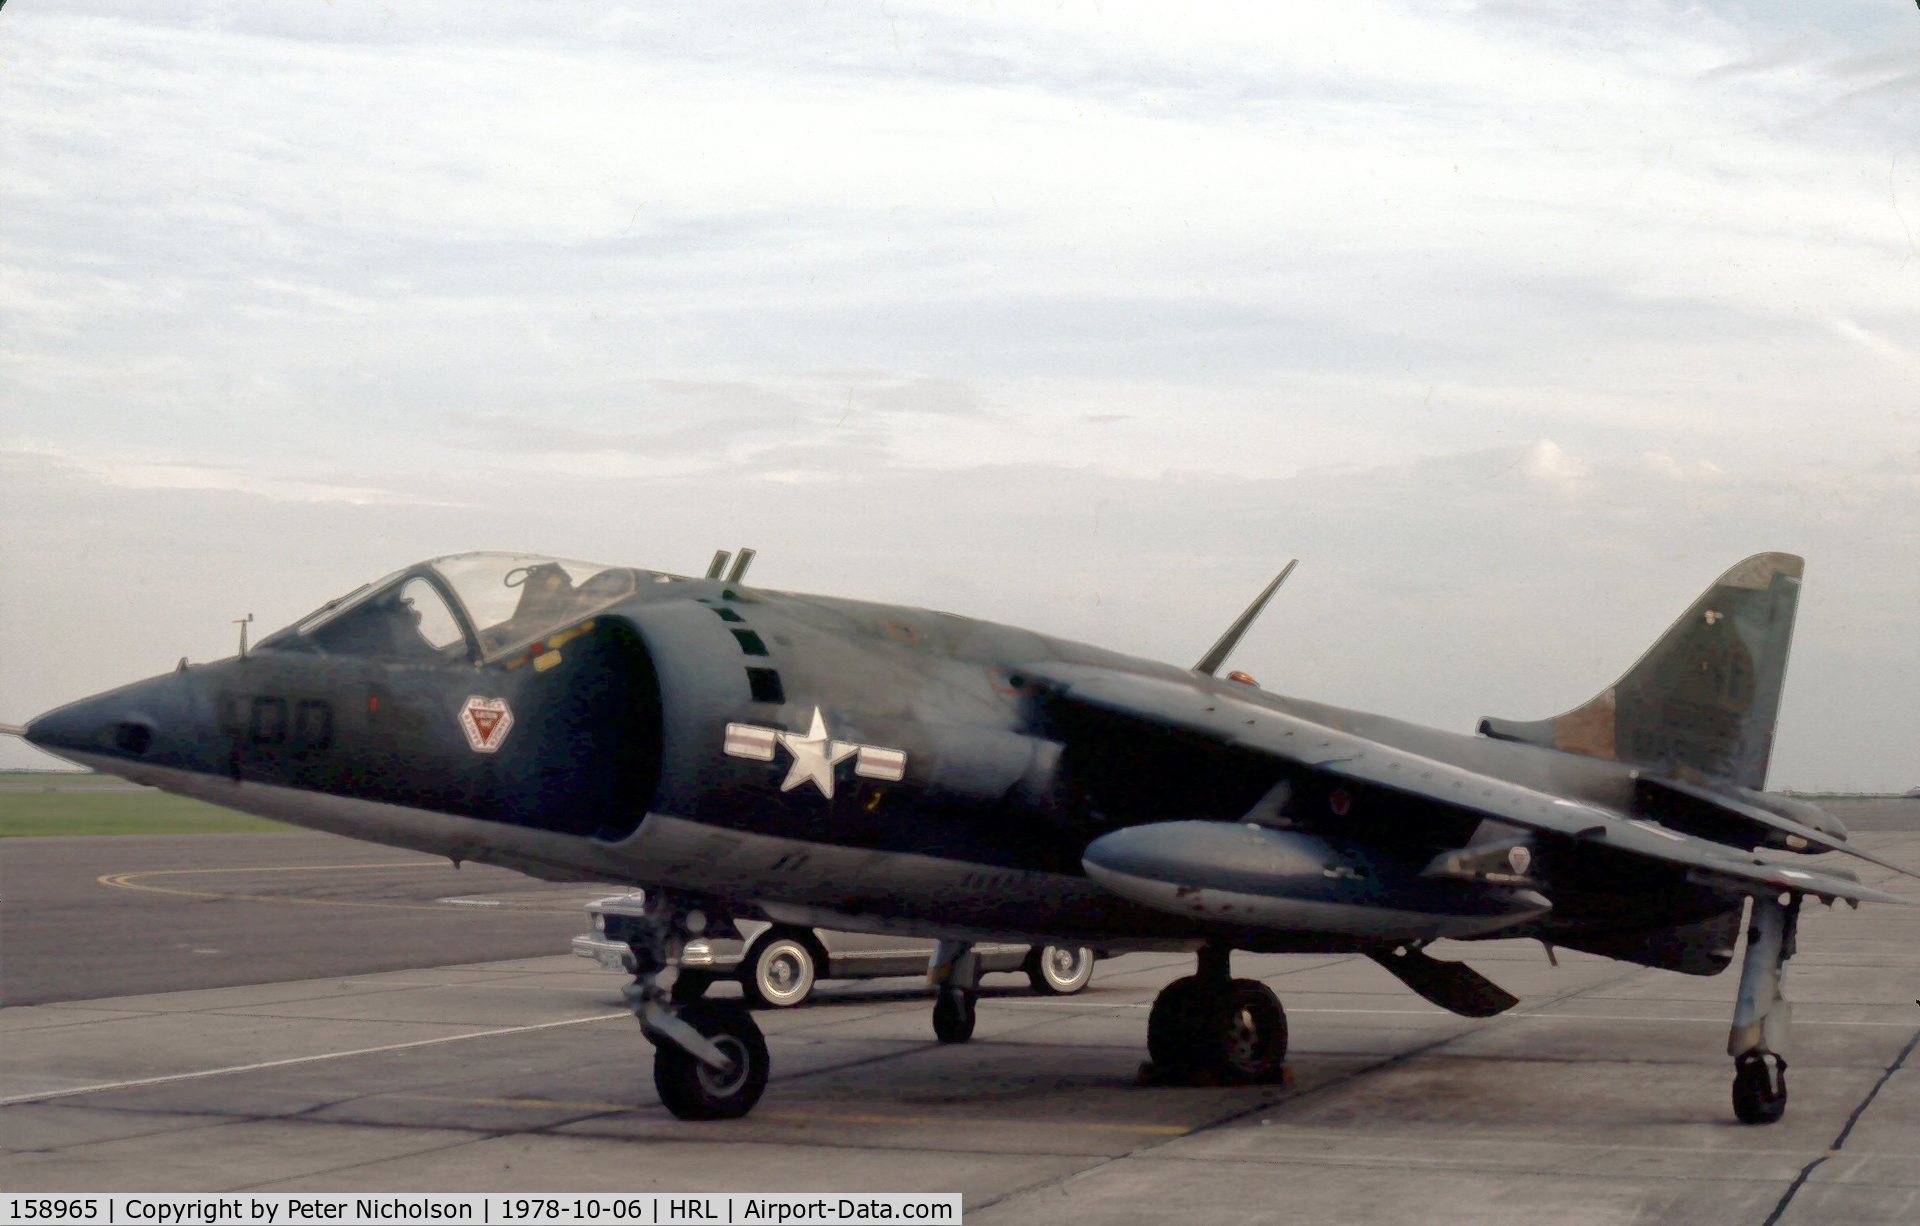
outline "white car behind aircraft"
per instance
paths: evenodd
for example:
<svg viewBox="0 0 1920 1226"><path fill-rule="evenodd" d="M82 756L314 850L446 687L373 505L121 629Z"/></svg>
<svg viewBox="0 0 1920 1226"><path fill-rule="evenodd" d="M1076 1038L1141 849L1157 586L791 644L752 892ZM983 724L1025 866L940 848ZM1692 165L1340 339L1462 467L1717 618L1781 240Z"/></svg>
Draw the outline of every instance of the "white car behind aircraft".
<svg viewBox="0 0 1920 1226"><path fill-rule="evenodd" d="M717 979L737 979L750 1003L771 1007L790 1007L806 1002L819 980L924 976L935 942L742 920L736 925L741 936L707 937L687 942L673 995L682 1000L698 999ZM1074 994L1088 986L1097 956L1093 949L1075 946L1003 944L977 944L982 972L1025 972L1034 990L1049 995ZM573 951L613 970L632 971L632 956L625 939L644 913L644 893L636 892L588 903L593 930L572 940Z"/></svg>

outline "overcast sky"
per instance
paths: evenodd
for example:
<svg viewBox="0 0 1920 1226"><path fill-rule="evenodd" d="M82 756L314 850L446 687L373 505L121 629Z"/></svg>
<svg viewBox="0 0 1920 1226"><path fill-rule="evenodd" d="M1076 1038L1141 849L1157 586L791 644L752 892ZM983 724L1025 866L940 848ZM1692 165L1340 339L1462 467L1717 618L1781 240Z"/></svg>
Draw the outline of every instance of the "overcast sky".
<svg viewBox="0 0 1920 1226"><path fill-rule="evenodd" d="M0 722L233 647L233 616L271 627L418 556L507 547L698 572L714 548L755 545L763 585L931 605L1188 663L1289 556L1303 565L1234 661L1274 689L1466 730L1480 714L1537 718L1578 703L1612 680L1726 564L1765 548L1810 559L1771 783L1900 790L1920 783L1920 13L1904 0L1259 4L778 4L178 3L12 0L0 26ZM7 739L0 766L43 760Z"/></svg>

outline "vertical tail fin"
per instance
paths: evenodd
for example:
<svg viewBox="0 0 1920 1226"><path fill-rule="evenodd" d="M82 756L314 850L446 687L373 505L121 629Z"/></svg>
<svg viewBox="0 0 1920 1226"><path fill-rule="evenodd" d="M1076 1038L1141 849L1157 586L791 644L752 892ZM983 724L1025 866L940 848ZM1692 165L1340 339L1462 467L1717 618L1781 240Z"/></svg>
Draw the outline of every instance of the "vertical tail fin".
<svg viewBox="0 0 1920 1226"><path fill-rule="evenodd" d="M1533 721L1481 720L1481 734L1642 766L1681 778L1700 778L1756 789L1764 786L1795 616L1804 560L1786 553L1759 553L1727 570L1624 676L1585 704L1551 719Z"/></svg>

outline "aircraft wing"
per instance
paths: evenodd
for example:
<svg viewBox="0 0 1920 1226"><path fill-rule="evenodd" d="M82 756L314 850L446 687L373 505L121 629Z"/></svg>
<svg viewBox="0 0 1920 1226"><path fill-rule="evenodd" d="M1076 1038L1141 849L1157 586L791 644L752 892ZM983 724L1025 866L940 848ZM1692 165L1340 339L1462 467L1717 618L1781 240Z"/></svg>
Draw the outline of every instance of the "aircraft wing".
<svg viewBox="0 0 1920 1226"><path fill-rule="evenodd" d="M1394 791L1425 802L1454 807L1534 832L1594 844L1685 869L1698 879L1757 895L1789 890L1823 898L1910 904L1911 900L1862 884L1845 870L1790 867L1759 858L1742 849L1705 839L1615 811L1476 772L1279 711L1264 703L1187 685L1179 680L1076 664L1051 664L1028 669L1026 674L1062 698L1085 706L1263 753L1331 778Z"/></svg>

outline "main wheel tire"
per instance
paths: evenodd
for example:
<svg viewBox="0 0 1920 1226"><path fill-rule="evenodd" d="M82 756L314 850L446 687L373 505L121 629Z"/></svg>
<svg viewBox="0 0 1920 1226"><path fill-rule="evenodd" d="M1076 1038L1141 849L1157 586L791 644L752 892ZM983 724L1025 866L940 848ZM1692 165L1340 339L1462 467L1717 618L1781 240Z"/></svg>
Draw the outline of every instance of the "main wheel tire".
<svg viewBox="0 0 1920 1226"><path fill-rule="evenodd" d="M962 989L943 987L937 992L932 1013L933 1028L938 1041L948 1044L966 1043L972 1037L977 1019L976 994Z"/></svg>
<svg viewBox="0 0 1920 1226"><path fill-rule="evenodd" d="M1732 1090L1732 1100L1736 1116L1742 1123L1752 1125L1771 1124L1783 1117L1787 1105L1786 1064L1776 1055L1757 1055L1749 1054L1736 1061L1736 1072Z"/></svg>
<svg viewBox="0 0 1920 1226"><path fill-rule="evenodd" d="M1200 1062L1199 1057L1205 1045L1208 1005L1204 982L1196 976L1188 976L1169 983L1156 995L1148 1018L1148 1052L1153 1065L1169 1072L1192 1071Z"/></svg>
<svg viewBox="0 0 1920 1226"><path fill-rule="evenodd" d="M654 1085L662 1102L675 1117L685 1120L735 1119L748 1113L765 1091L771 1064L762 1034L750 1013L736 1001L701 1001L680 1009L678 1017L716 1045L734 1064L726 1073L713 1069L664 1037L657 1041L654 1065Z"/></svg>
<svg viewBox="0 0 1920 1226"><path fill-rule="evenodd" d="M1223 985L1193 975L1168 984L1156 998L1149 1016L1148 1052L1155 1067L1175 1077L1209 1083L1266 1084L1282 1077L1289 1036L1284 1012L1272 990L1256 980L1235 980Z"/></svg>
<svg viewBox="0 0 1920 1226"><path fill-rule="evenodd" d="M1240 1084L1260 1084L1272 1082L1282 1076L1288 1045L1288 1027L1284 1011L1275 993L1265 984L1257 980L1237 979L1232 981L1232 990L1221 1051L1221 1071L1227 1079Z"/></svg>
<svg viewBox="0 0 1920 1226"><path fill-rule="evenodd" d="M817 979L817 959L810 943L794 935L775 931L763 935L748 952L741 969L740 976L745 998L756 1006L786 1008L802 1004L810 997Z"/></svg>
<svg viewBox="0 0 1920 1226"><path fill-rule="evenodd" d="M1077 993L1086 987L1092 976L1096 959L1092 949L1082 946L1035 946L1027 956L1025 968L1030 984L1036 992L1047 995L1067 995Z"/></svg>

